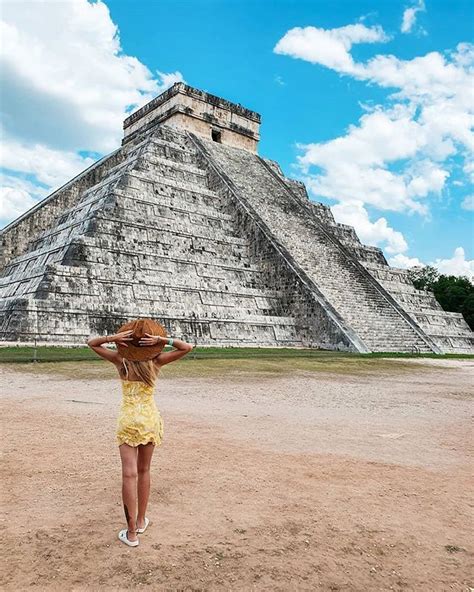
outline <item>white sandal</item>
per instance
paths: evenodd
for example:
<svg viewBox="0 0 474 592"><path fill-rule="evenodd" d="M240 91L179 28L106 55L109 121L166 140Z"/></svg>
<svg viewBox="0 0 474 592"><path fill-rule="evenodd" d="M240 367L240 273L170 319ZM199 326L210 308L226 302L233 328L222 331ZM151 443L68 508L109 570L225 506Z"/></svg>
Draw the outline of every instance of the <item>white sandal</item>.
<svg viewBox="0 0 474 592"><path fill-rule="evenodd" d="M129 540L127 535L128 531L127 529L124 529L119 532L118 537L122 542L130 546L138 546L139 542L138 538L136 541L131 541Z"/></svg>
<svg viewBox="0 0 474 592"><path fill-rule="evenodd" d="M136 529L137 533L141 533L145 532L146 529L149 523L149 521L148 517L145 516L145 526L142 528L138 528Z"/></svg>

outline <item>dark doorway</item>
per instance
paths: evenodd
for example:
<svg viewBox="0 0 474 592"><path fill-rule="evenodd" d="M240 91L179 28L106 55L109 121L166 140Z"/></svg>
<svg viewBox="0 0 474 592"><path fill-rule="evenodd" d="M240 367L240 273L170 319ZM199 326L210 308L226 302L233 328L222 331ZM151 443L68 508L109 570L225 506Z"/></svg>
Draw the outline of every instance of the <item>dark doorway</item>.
<svg viewBox="0 0 474 592"><path fill-rule="evenodd" d="M211 132L211 136L213 141L217 142L222 143L222 135L221 131L214 129L212 129Z"/></svg>

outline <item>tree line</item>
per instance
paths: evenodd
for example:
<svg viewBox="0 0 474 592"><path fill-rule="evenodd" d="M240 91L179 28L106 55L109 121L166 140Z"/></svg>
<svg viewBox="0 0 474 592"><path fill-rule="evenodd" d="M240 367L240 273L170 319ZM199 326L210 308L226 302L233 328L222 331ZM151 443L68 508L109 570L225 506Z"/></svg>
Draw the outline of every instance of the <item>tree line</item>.
<svg viewBox="0 0 474 592"><path fill-rule="evenodd" d="M464 318L471 329L474 330L474 284L465 276L459 276L439 274L438 270L432 266L427 265L422 267L418 266L414 267L409 270L409 276L416 288L427 291L431 291L445 311L462 313Z"/></svg>

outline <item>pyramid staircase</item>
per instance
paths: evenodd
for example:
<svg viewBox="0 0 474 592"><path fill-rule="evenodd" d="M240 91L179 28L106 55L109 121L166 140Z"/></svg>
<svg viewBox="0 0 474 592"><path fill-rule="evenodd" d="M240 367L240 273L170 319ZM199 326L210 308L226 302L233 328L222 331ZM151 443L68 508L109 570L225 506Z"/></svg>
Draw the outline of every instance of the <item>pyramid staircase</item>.
<svg viewBox="0 0 474 592"><path fill-rule="evenodd" d="M326 311L334 312L332 321L349 337L352 346L359 351L398 351L439 352L439 348L391 296L328 229L313 214L309 206L268 162L253 153L206 140L193 134L189 134L224 185L237 196L244 207L264 226L266 234L278 245L281 254L297 272L301 279Z"/></svg>
<svg viewBox="0 0 474 592"><path fill-rule="evenodd" d="M461 313L444 311L433 294L434 293L415 288L408 274L408 269L394 268L384 264L371 261L363 261L363 265L392 296L405 311L412 317L443 353L474 353L474 334Z"/></svg>

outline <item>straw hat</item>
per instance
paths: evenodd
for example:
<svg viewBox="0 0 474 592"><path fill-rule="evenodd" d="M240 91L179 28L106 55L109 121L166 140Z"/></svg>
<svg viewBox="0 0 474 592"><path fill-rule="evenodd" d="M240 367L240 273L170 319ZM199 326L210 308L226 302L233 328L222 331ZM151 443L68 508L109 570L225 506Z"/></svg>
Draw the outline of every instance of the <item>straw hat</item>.
<svg viewBox="0 0 474 592"><path fill-rule="evenodd" d="M155 357L163 350L165 343L161 343L151 346L147 346L139 345L140 338L145 337L145 333L167 337L166 329L159 323L149 318L142 318L127 322L118 329L117 333L123 332L129 330L134 330L130 336L134 339L126 342L128 346L124 346L117 343L117 351L124 359L135 361L141 361L150 360Z"/></svg>

